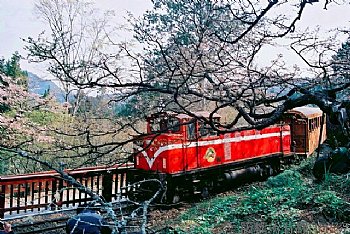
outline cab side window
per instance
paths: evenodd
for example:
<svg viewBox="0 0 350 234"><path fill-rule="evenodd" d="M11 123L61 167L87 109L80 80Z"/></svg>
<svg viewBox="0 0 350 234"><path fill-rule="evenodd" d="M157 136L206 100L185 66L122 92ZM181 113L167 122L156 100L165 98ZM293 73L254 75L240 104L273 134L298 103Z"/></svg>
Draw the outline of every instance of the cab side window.
<svg viewBox="0 0 350 234"><path fill-rule="evenodd" d="M201 137L203 137L209 135L209 130L206 125L206 124L201 123L199 129L199 133Z"/></svg>
<svg viewBox="0 0 350 234"><path fill-rule="evenodd" d="M187 134L188 140L192 140L196 139L196 122L192 122L188 124L187 127Z"/></svg>

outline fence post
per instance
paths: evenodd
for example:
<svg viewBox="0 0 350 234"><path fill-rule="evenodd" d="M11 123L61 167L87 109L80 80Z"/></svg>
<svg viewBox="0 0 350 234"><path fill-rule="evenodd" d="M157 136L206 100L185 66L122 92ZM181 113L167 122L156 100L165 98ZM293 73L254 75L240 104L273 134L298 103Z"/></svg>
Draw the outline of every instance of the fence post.
<svg viewBox="0 0 350 234"><path fill-rule="evenodd" d="M62 208L63 204L63 193L64 185L64 181L61 177L59 180L58 187L59 185L58 189L59 193L60 197L59 195L59 200L57 204L59 208Z"/></svg>
<svg viewBox="0 0 350 234"><path fill-rule="evenodd" d="M102 195L106 201L107 202L111 202L112 200L112 193L113 177L113 173L111 171L107 171L106 174L103 175L102 186Z"/></svg>
<svg viewBox="0 0 350 234"><path fill-rule="evenodd" d="M59 178L55 178L51 183L52 183L52 187L51 206L51 210L61 209L62 208L63 200L63 190L62 192L63 184L63 179Z"/></svg>
<svg viewBox="0 0 350 234"><path fill-rule="evenodd" d="M1 181L2 183L2 179L0 176L0 218L2 219L4 218L5 208L5 202L6 190L5 192L6 188L5 185L2 184Z"/></svg>

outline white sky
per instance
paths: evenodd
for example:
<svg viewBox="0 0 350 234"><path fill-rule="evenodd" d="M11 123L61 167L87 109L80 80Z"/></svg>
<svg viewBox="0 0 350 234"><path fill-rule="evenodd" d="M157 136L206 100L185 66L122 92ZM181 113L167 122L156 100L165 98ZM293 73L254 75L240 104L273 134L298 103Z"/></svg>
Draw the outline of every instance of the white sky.
<svg viewBox="0 0 350 234"><path fill-rule="evenodd" d="M33 13L34 4L35 0L0 0L0 57L8 58L16 51L18 51L25 56L25 52L23 49L24 44L20 38L26 38L30 36L35 38L45 29L45 25L42 24ZM315 27L320 24L324 32L332 28L346 28L350 30L350 3L339 6L335 4L329 5L328 10L323 9L323 1L321 0L321 3L314 3L314 6L308 8L298 25L304 28L308 26ZM119 21L123 21L123 16L128 11L139 17L147 9L151 8L151 0L96 0L96 7L103 9L111 9L116 11ZM43 74L44 67L34 64L29 64L24 61L22 61L21 65L23 69L36 73L39 75ZM343 40L346 38L340 38ZM301 61L296 61L297 63Z"/></svg>
<svg viewBox="0 0 350 234"><path fill-rule="evenodd" d="M23 48L25 43L20 39L23 38L31 37L36 38L45 29L45 25L41 22L34 13L34 6L35 0L0 0L0 57L10 58L12 54L16 51L23 55L27 54ZM115 10L118 22L123 23L124 17L128 11L132 12L135 16L141 16L144 11L151 8L151 0L96 0L96 7L105 10ZM21 65L22 69L30 71L39 75L45 74L44 69L41 65L35 64L29 64L25 61L21 61Z"/></svg>

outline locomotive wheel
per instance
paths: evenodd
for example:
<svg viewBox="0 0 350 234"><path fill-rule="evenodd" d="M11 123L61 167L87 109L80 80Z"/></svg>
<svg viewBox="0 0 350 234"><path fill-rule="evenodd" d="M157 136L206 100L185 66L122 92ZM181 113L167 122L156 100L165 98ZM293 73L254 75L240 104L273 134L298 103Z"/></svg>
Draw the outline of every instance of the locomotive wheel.
<svg viewBox="0 0 350 234"><path fill-rule="evenodd" d="M214 180L213 182L212 178L217 177L213 175L211 179L210 176L209 176L198 178L192 180L192 187L190 192L191 194L195 200L200 199L207 199L214 190Z"/></svg>
<svg viewBox="0 0 350 234"><path fill-rule="evenodd" d="M175 204L180 202L181 198L180 193L181 195L181 189L178 184L182 184L178 181L174 179L170 178L164 183L165 191L160 201L162 203L171 204Z"/></svg>
<svg viewBox="0 0 350 234"><path fill-rule="evenodd" d="M203 199L207 199L210 195L212 192L213 194L214 186L214 182L211 178L207 178L207 179L204 183L203 188L202 186L202 191L201 195Z"/></svg>
<svg viewBox="0 0 350 234"><path fill-rule="evenodd" d="M134 202L140 203L151 199L156 193L159 189L158 183L150 182L146 182L136 185L129 190L127 194L129 199L130 200ZM160 198L161 194L159 194L157 198L156 196L156 200Z"/></svg>
<svg viewBox="0 0 350 234"><path fill-rule="evenodd" d="M181 199L180 197L179 190L178 186L175 187L177 188L175 188L173 193L170 198L171 200L169 201L173 204L179 203Z"/></svg>
<svg viewBox="0 0 350 234"><path fill-rule="evenodd" d="M166 192L165 198L167 199L162 203L172 204L176 204L180 202L181 200L180 192L179 186L174 186L176 187L169 186L171 187L167 187Z"/></svg>
<svg viewBox="0 0 350 234"><path fill-rule="evenodd" d="M204 199L208 198L210 194L209 192L209 188L205 186L202 188L201 198L202 197Z"/></svg>

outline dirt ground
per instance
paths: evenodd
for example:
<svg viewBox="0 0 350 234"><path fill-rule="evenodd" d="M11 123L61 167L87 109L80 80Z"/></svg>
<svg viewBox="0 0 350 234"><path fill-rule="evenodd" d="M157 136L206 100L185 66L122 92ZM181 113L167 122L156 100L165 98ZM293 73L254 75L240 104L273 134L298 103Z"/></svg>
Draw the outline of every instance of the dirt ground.
<svg viewBox="0 0 350 234"><path fill-rule="evenodd" d="M49 234L60 234L65 233L64 225L67 219L75 214L75 211L64 211L64 212L48 215L29 216L24 218L11 220L16 234L42 233ZM151 231L160 233L164 233L167 228L171 229L179 224L178 217L193 206L195 204L184 204L175 207L164 209L166 208L158 209L157 207L151 208L148 218L148 225ZM311 224L315 224L315 232L311 232L313 233L350 233L350 226L344 226L344 223L334 224L325 220L322 216L313 214L307 211L303 216L303 222L297 227L301 227L297 230L289 230L283 233L310 233L310 232L303 232L303 225ZM212 230L213 234L220 233L234 233L234 228L230 222L224 223ZM267 233L262 231L265 229L263 222L259 224L249 225L244 229L248 231L244 233ZM219 196L229 196L245 189L245 185L230 191L229 191L216 195ZM187 224L188 228L190 228L192 224ZM258 228L253 232L252 232L252 228ZM58 228L53 230L47 230L51 228ZM282 233L280 230L275 233Z"/></svg>
<svg viewBox="0 0 350 234"><path fill-rule="evenodd" d="M29 216L21 218L14 219L7 221L12 224L14 232L17 234L41 233L50 234L60 234L65 233L65 222L76 213L73 211L64 211L60 213L41 215ZM191 206L189 205L185 205L178 208L165 209L161 210L157 209L152 209L149 213L149 225L150 229L154 231L158 231L174 224L171 222L183 212ZM55 230L47 230L51 228ZM135 231L136 229L132 230Z"/></svg>
<svg viewBox="0 0 350 234"><path fill-rule="evenodd" d="M16 234L42 233L47 234L61 234L66 232L64 227L66 220L74 214L73 212L63 212L60 213L48 215L29 216L24 218L11 220L10 223L12 223ZM188 204L176 208L166 209L154 209L149 214L149 227L151 231L158 233L166 233L166 229L171 230L175 226L177 218L184 212L192 206ZM328 222L322 222L322 220L318 220L319 226L317 226L314 233L346 233L341 225L337 225L325 224ZM231 223L224 223L212 231L214 234L219 233L234 233L234 228ZM245 228L246 232L243 233L263 233L264 228L259 226L259 230L252 231L251 229L256 226L256 224ZM320 218L314 217L310 214L305 214L311 223L315 223L314 220ZM289 233L311 233L309 232L304 232L300 229ZM44 229L56 228L53 230L44 230ZM135 229L131 231L137 231ZM302 229L302 224L300 226ZM53 221L58 220L60 221Z"/></svg>

